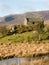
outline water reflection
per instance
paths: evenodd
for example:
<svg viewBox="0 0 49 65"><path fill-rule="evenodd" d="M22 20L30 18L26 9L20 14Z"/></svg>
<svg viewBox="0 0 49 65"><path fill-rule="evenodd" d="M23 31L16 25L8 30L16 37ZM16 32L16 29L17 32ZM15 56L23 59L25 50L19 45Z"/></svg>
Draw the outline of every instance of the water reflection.
<svg viewBox="0 0 49 65"><path fill-rule="evenodd" d="M9 59L0 61L0 65L19 65L20 64L21 65L21 63L26 63L32 60L30 59L32 58L11 58L13 59Z"/></svg>
<svg viewBox="0 0 49 65"><path fill-rule="evenodd" d="M33 62L35 60L39 59L39 58L36 58L36 59L33 58L11 58L12 59L2 60L2 61L0 61L0 65L30 65L31 62ZM45 57L47 59L48 57ZM33 65L31 64L31 65Z"/></svg>

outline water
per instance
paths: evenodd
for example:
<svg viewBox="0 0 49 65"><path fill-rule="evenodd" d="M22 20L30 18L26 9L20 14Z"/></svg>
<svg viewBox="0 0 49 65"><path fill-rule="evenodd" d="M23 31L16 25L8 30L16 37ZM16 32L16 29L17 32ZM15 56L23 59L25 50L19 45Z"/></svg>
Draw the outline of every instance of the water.
<svg viewBox="0 0 49 65"><path fill-rule="evenodd" d="M10 58L12 59L2 60L0 61L0 65L10 65L12 63L17 63L15 64L19 65L20 62L26 62L26 58Z"/></svg>
<svg viewBox="0 0 49 65"><path fill-rule="evenodd" d="M14 58L3 60L0 61L0 65L19 65L19 63L23 62L27 62L30 61L28 62L36 60L40 58L41 59L41 57L37 57L35 58ZM42 58L46 58L45 59L49 58L49 56L43 56ZM17 63L15 64L10 64L12 63Z"/></svg>
<svg viewBox="0 0 49 65"><path fill-rule="evenodd" d="M9 65L10 65L10 63L16 62L17 64L18 60L17 58L13 58L13 59L2 60L0 61L0 65L4 64Z"/></svg>

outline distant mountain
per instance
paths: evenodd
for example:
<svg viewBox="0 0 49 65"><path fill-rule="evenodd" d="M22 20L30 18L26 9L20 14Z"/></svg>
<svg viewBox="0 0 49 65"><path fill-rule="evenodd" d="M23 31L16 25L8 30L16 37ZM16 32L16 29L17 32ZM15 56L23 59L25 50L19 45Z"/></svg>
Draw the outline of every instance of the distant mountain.
<svg viewBox="0 0 49 65"><path fill-rule="evenodd" d="M27 12L23 14L18 14L5 16L4 17L0 17L0 25L2 25L7 24L5 25L12 24L23 24L25 18L29 18L38 17L42 17L44 20L45 21L49 20L49 11L38 11L36 12Z"/></svg>

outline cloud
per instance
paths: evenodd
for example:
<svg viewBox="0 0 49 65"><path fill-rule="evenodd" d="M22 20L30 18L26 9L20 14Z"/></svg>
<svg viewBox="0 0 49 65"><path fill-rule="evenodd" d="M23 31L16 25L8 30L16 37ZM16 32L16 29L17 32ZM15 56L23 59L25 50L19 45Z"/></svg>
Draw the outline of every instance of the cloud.
<svg viewBox="0 0 49 65"><path fill-rule="evenodd" d="M43 3L45 10L49 10L49 0L45 0Z"/></svg>
<svg viewBox="0 0 49 65"><path fill-rule="evenodd" d="M35 8L31 5L22 5L24 4L17 6L17 9L20 11L26 12L27 11L35 10Z"/></svg>
<svg viewBox="0 0 49 65"><path fill-rule="evenodd" d="M34 2L38 2L42 1L42 2L46 0L28 0L26 1Z"/></svg>
<svg viewBox="0 0 49 65"><path fill-rule="evenodd" d="M11 9L11 7L3 3L0 3L0 10L2 11L6 11Z"/></svg>
<svg viewBox="0 0 49 65"><path fill-rule="evenodd" d="M49 0L45 0L45 5L49 7Z"/></svg>
<svg viewBox="0 0 49 65"><path fill-rule="evenodd" d="M40 1L38 0L28 0L31 1Z"/></svg>

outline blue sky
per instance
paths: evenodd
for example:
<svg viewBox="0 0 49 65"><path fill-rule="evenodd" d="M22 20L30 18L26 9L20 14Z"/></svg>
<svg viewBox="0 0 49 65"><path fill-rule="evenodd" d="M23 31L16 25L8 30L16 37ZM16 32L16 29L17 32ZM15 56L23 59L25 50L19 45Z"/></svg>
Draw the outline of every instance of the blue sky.
<svg viewBox="0 0 49 65"><path fill-rule="evenodd" d="M49 10L49 0L0 0L0 17L3 16L5 16L11 14L16 14L14 13L18 14L21 13L19 14L31 11L38 11L45 10Z"/></svg>

